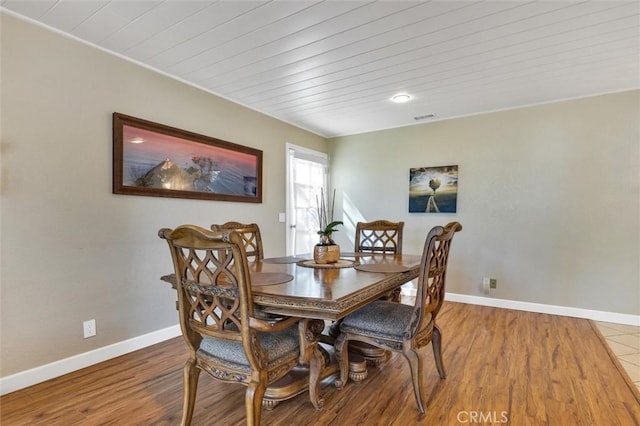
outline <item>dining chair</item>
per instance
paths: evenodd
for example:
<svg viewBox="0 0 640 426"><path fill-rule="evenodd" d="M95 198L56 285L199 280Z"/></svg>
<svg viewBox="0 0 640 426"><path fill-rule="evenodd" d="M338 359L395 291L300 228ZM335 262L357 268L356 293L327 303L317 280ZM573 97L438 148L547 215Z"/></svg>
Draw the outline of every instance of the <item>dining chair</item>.
<svg viewBox="0 0 640 426"><path fill-rule="evenodd" d="M190 353L183 370L184 383L182 425L190 425L193 414L199 375L203 370L215 378L226 382L241 383L247 386L245 397L246 419L248 425L259 425L263 398L267 386L283 377L299 363L310 363L310 384L316 384L324 361L317 348L309 349L305 320L293 317L267 321L255 317L249 266L244 249L244 242L239 233L232 231L211 231L192 225L184 225L173 229L160 229L159 236L167 241L173 261L178 299L179 320L183 337ZM310 400L319 409L322 403L317 397L317 387L313 393L310 386Z"/></svg>
<svg viewBox="0 0 640 426"><path fill-rule="evenodd" d="M354 248L356 252L393 254L402 254L403 235L404 221L394 222L386 220L376 220L369 222L357 222L354 241ZM401 299L401 289L398 287L389 293L385 298L399 303Z"/></svg>
<svg viewBox="0 0 640 426"><path fill-rule="evenodd" d="M452 240L455 233L461 231L462 227L458 222L451 222L444 227L438 226L431 229L427 236L422 255L415 302L413 306L382 300L377 300L346 316L340 324L340 332L335 343L336 355L340 365L340 377L335 384L340 390L346 384L349 372L348 349L348 341L360 341L383 349L402 353L409 363L414 392L419 411L424 414L425 410L423 378L424 359L420 349L431 342L437 369L440 376L443 380L446 376L442 358L442 333L435 320L445 299L445 285L448 257Z"/></svg>
<svg viewBox="0 0 640 426"><path fill-rule="evenodd" d="M355 252L391 253L396 254L402 254L402 245L404 221L394 222L386 220L377 220L369 222L357 222L356 227L354 245Z"/></svg>
<svg viewBox="0 0 640 426"><path fill-rule="evenodd" d="M402 254L403 231L404 225L403 221L395 222L380 219L368 222L357 222L356 226L354 242L354 251L357 252L387 254ZM385 351L371 345L360 343L355 343L352 348L359 353L371 364L378 365L385 361L388 357ZM383 299L397 302L401 302L401 290L400 286L383 296ZM329 334L332 338L336 338L339 333L339 326L341 322L340 320L331 325L329 330Z"/></svg>
<svg viewBox="0 0 640 426"><path fill-rule="evenodd" d="M263 260L264 256L263 245L259 226L255 223L246 224L233 221L231 221L220 225L216 224L211 225L211 230L215 231L218 230L233 230L239 233L242 238L247 258L251 261Z"/></svg>

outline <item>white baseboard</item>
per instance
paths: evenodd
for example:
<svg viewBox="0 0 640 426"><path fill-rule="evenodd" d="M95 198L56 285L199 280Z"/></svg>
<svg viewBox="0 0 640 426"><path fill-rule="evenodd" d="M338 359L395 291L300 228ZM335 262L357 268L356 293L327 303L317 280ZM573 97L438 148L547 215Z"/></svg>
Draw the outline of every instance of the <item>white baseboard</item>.
<svg viewBox="0 0 640 426"><path fill-rule="evenodd" d="M518 301L466 295L450 293L446 293L446 300L463 303L512 309L540 313L559 315L580 318L590 319L595 321L599 321L629 325L640 326L640 315L625 314L619 313L561 306Z"/></svg>
<svg viewBox="0 0 640 426"><path fill-rule="evenodd" d="M8 376L0 378L0 395L6 394L84 368L169 339L181 335L179 324L159 330L77 355Z"/></svg>
<svg viewBox="0 0 640 426"><path fill-rule="evenodd" d="M640 315L636 315L586 309L553 305L535 303L493 298L451 293L446 293L445 300L456 302L478 305L495 307L540 313L559 315L580 318L591 319L591 320L636 326L640 326ZM402 288L402 293L411 296L416 296L416 289L408 286Z"/></svg>

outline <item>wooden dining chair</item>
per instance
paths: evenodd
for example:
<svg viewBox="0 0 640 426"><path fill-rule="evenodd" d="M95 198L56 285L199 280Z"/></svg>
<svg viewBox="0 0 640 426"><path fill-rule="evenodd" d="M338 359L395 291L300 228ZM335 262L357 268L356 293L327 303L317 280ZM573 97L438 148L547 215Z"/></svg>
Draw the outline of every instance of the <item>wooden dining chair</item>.
<svg viewBox="0 0 640 426"><path fill-rule="evenodd" d="M354 248L356 252L396 254L402 254L404 221L394 222L386 220L377 220L369 222L357 222L354 243ZM401 298L401 289L398 287L388 294L385 298L393 301L400 302Z"/></svg>
<svg viewBox="0 0 640 426"><path fill-rule="evenodd" d="M248 425L259 425L263 398L267 386L283 377L299 363L310 363L310 400L319 409L323 402L317 398L317 384L324 359L315 346L309 346L305 320L291 317L267 321L255 317L250 274L242 237L235 231L211 231L192 225L184 225L173 229L160 229L159 236L167 241L173 261L178 299L179 320L183 336L189 350L189 357L184 366L183 377L184 383L182 425L190 425L193 414L199 375L202 370L219 380L246 385L245 404Z"/></svg>
<svg viewBox="0 0 640 426"><path fill-rule="evenodd" d="M409 363L414 392L419 411L424 414L425 408L423 377L424 362L422 352L418 350L431 342L439 376L444 379L446 375L442 358L441 331L435 321L445 298L445 283L449 251L454 234L463 228L458 222L452 222L443 227L437 226L430 230L425 241L418 280L417 295L413 306L382 300L374 301L344 318L340 325L340 333L336 341L336 353L340 366L340 379L336 381L336 387L341 388L346 384L349 372L348 341L360 341L387 350L401 352Z"/></svg>
<svg viewBox="0 0 640 426"><path fill-rule="evenodd" d="M404 221L394 222L386 220L377 220L369 222L357 222L356 227L354 245L355 252L389 253L398 254L402 254L403 233Z"/></svg>
<svg viewBox="0 0 640 426"><path fill-rule="evenodd" d="M239 233L242 238L247 258L251 261L263 260L264 256L263 245L259 226L255 223L246 224L233 221L231 221L220 225L216 224L211 225L211 230L215 231L218 230L233 230Z"/></svg>

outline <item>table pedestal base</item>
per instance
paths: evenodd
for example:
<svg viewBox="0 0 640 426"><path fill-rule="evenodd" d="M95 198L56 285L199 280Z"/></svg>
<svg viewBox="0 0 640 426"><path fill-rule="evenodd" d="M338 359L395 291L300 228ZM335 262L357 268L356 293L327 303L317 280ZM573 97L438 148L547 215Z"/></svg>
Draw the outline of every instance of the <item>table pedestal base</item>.
<svg viewBox="0 0 640 426"><path fill-rule="evenodd" d="M353 340L348 342L349 352L349 357L351 360L351 353L354 352L359 353L365 359L367 364L377 367L389 360L391 354L390 351L382 349L366 343Z"/></svg>
<svg viewBox="0 0 640 426"><path fill-rule="evenodd" d="M390 357L390 351L385 350L366 343L353 340L348 342L349 358L351 361L352 357L352 352L359 354L366 360L367 364L374 366L378 366L388 361ZM340 333L339 327L341 320L339 320L332 324L328 329L328 336L322 336L333 344Z"/></svg>
<svg viewBox="0 0 640 426"><path fill-rule="evenodd" d="M367 364L365 358L361 354L357 352L353 352L349 351L349 378L354 382L359 382L365 380L368 374L367 371Z"/></svg>
<svg viewBox="0 0 640 426"><path fill-rule="evenodd" d="M309 367L300 365L291 370L287 375L276 382L267 387L263 400L262 405L265 409L270 410L277 406L279 402L287 400L296 396L308 390L309 382ZM335 357L334 348L330 345L319 342L318 346L325 358L325 365L320 375L320 384L329 383L339 376L340 369ZM367 376L366 363L365 359L358 353L350 353L350 372L349 377L355 382L364 380Z"/></svg>

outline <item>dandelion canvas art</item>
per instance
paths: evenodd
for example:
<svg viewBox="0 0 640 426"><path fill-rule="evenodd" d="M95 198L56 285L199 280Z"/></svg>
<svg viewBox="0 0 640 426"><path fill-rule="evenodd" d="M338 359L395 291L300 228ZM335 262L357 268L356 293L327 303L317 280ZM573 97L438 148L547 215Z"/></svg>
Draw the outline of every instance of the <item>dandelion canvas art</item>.
<svg viewBox="0 0 640 426"><path fill-rule="evenodd" d="M453 165L449 166L410 168L409 185L409 213L455 213L457 209L458 165Z"/></svg>

